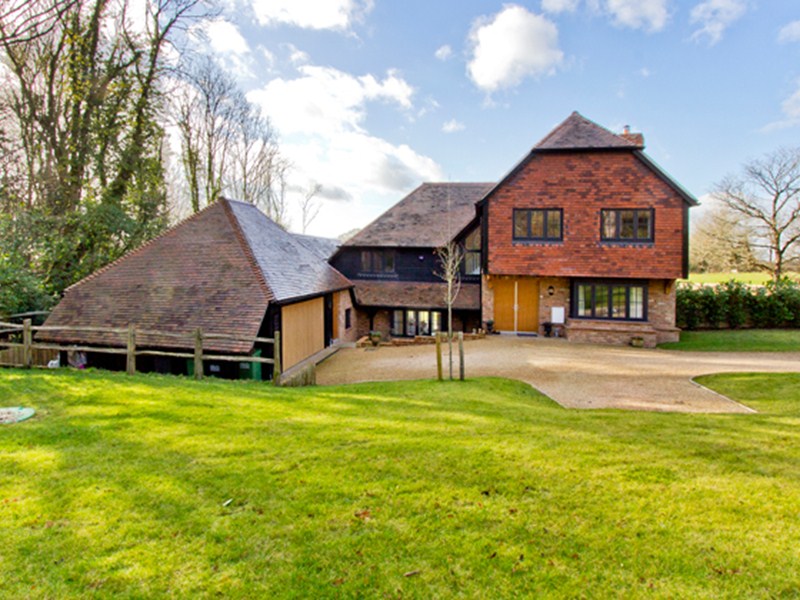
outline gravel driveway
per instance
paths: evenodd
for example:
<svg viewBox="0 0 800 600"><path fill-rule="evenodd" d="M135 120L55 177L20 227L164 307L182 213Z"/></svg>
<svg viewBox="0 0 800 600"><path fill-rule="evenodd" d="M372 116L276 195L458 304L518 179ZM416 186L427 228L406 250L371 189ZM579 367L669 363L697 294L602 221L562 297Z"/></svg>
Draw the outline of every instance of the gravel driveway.
<svg viewBox="0 0 800 600"><path fill-rule="evenodd" d="M705 374L727 372L800 372L800 353L706 353L653 350L571 343L565 340L500 335L465 343L466 377L499 376L525 381L566 408L614 408L658 411L736 413L755 412L747 407L694 383L691 378ZM432 378L436 376L435 346L421 346L342 349L317 367L317 382L322 385L360 382Z"/></svg>

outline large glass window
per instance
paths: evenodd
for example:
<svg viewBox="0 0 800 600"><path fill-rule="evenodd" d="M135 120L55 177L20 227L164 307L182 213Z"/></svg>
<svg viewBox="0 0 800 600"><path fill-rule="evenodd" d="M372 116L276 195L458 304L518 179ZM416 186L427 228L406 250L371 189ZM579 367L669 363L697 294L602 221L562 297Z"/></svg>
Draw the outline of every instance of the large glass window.
<svg viewBox="0 0 800 600"><path fill-rule="evenodd" d="M605 241L620 241L641 243L653 241L653 209L603 209L601 213L601 238Z"/></svg>
<svg viewBox="0 0 800 600"><path fill-rule="evenodd" d="M396 336L403 336L405 328L404 317L404 310L394 310L392 312L391 335Z"/></svg>
<svg viewBox="0 0 800 600"><path fill-rule="evenodd" d="M438 311L421 310L411 309L397 309L392 311L391 330L392 336L400 336L413 337L419 335L425 336L434 334L441 331L442 319L442 313Z"/></svg>
<svg viewBox="0 0 800 600"><path fill-rule="evenodd" d="M468 235L464 239L464 275L479 275L481 271L481 240L480 229L476 228Z"/></svg>
<svg viewBox="0 0 800 600"><path fill-rule="evenodd" d="M409 309L406 313L406 336L412 337L417 335L417 312Z"/></svg>
<svg viewBox="0 0 800 600"><path fill-rule="evenodd" d="M395 254L393 250L362 250L361 255L361 273L395 273Z"/></svg>
<svg viewBox="0 0 800 600"><path fill-rule="evenodd" d="M604 282L575 282L573 289L573 316L577 318L589 318L623 320L646 320L646 288L643 284Z"/></svg>
<svg viewBox="0 0 800 600"><path fill-rule="evenodd" d="M562 240L562 229L563 211L559 209L513 209L513 240L556 241Z"/></svg>

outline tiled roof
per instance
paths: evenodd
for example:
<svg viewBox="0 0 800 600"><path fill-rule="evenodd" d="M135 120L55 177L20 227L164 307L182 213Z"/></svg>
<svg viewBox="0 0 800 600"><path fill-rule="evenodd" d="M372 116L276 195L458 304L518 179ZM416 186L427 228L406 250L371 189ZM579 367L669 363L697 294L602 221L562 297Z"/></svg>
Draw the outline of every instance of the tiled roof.
<svg viewBox="0 0 800 600"><path fill-rule="evenodd" d="M424 183L345 243L344 246L407 247L441 247L449 241L475 218L475 204L493 187L493 183Z"/></svg>
<svg viewBox="0 0 800 600"><path fill-rule="evenodd" d="M341 244L339 240L331 238L326 238L300 234L293 234L297 239L310 250L318 255L322 259L327 260L333 255Z"/></svg>
<svg viewBox="0 0 800 600"><path fill-rule="evenodd" d="M46 326L101 327L126 328L130 323L142 330L187 334L186 339L155 335L139 335L136 340L139 346L170 348L192 347L190 334L198 328L209 334L224 334L241 339L237 341L208 339L204 345L207 349L225 352L249 352L258 333L269 302L291 299L292 295L306 296L351 286L343 276L251 205L225 200L220 200L141 247L69 288L46 322ZM125 345L124 337L98 333L56 331L39 333L39 338L63 342Z"/></svg>
<svg viewBox="0 0 800 600"><path fill-rule="evenodd" d="M397 281L354 281L355 287L356 303L362 306L429 309L436 308L445 309L446 283L432 282L428 283ZM480 310L480 284L462 283L459 293L452 308L462 310Z"/></svg>
<svg viewBox="0 0 800 600"><path fill-rule="evenodd" d="M312 250L295 235L288 233L264 215L255 206L241 202L227 201L251 250L275 301L284 302L291 299L322 294L327 292L349 288L352 284L344 276L331 266L317 252Z"/></svg>
<svg viewBox="0 0 800 600"><path fill-rule="evenodd" d="M573 112L570 116L552 131L534 147L534 151L549 150L573 150L596 149L642 149L644 146L641 134L624 134L618 135L584 117L577 112Z"/></svg>

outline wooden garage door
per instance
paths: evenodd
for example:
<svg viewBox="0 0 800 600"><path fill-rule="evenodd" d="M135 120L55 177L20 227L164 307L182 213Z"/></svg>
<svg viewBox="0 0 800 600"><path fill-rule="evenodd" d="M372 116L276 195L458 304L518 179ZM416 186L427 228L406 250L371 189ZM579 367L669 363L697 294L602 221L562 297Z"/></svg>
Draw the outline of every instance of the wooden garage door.
<svg viewBox="0 0 800 600"><path fill-rule="evenodd" d="M502 331L538 332L538 301L539 291L538 280L534 278L520 277L521 278L498 279L493 282L494 298L495 329Z"/></svg>
<svg viewBox="0 0 800 600"><path fill-rule="evenodd" d="M311 300L282 307L282 322L283 368L285 370L324 348L325 344L324 335L324 301L322 297Z"/></svg>

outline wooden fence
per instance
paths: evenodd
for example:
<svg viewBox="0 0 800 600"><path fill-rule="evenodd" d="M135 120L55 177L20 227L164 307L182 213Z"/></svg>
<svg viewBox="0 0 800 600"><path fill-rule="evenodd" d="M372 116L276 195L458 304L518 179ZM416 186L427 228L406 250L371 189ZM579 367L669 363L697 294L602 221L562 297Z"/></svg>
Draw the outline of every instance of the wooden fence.
<svg viewBox="0 0 800 600"><path fill-rule="evenodd" d="M195 379L202 379L204 372L204 361L245 362L273 365L273 382L278 383L281 375L280 344L280 332L276 332L274 338L239 338L231 335L206 333L197 328L193 334L160 332L143 330L138 330L133 326L121 328L47 326L33 326L29 318L19 324L0 322L0 348L7 348L0 352L0 366L29 368L33 366L44 366L62 351L73 352L89 352L126 355L126 372L132 376L136 371L136 356L148 356L178 358L193 360ZM110 334L119 336L126 341L125 347L64 344L34 341L34 333L47 331ZM272 344L274 349L274 359L241 354L205 354L203 347L204 340L242 341ZM176 352L137 348L137 336L154 335L176 339L176 346L182 341L193 346L193 352Z"/></svg>

